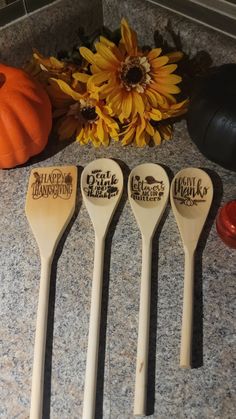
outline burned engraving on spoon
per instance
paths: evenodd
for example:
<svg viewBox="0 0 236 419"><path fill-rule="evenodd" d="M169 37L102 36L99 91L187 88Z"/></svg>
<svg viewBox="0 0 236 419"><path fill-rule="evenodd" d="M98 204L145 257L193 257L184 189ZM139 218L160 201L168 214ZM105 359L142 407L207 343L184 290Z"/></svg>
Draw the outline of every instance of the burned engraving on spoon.
<svg viewBox="0 0 236 419"><path fill-rule="evenodd" d="M142 179L140 176L136 175L131 177L131 198L138 201L142 201L151 202L160 201L164 193L165 188L164 183L163 181L160 181L154 177L150 175Z"/></svg>
<svg viewBox="0 0 236 419"><path fill-rule="evenodd" d="M183 177L179 177L175 179L174 184L174 199L178 201L182 204L186 206L196 206L200 203L206 202L205 198L208 192L209 187L205 186L201 178L184 176Z"/></svg>
<svg viewBox="0 0 236 419"><path fill-rule="evenodd" d="M53 169L50 173L36 172L38 171L33 172L34 180L31 185L32 189L32 198L36 200L42 198L47 198L51 197L54 199L60 198L66 200L70 198L72 193L73 188L72 186L73 180L72 176L70 172L64 172L59 169Z"/></svg>
<svg viewBox="0 0 236 419"><path fill-rule="evenodd" d="M87 196L88 197L109 199L118 195L119 189L117 185L118 181L117 175L108 170L104 171L100 169L92 170L91 173L87 174L86 181L87 185L83 189Z"/></svg>

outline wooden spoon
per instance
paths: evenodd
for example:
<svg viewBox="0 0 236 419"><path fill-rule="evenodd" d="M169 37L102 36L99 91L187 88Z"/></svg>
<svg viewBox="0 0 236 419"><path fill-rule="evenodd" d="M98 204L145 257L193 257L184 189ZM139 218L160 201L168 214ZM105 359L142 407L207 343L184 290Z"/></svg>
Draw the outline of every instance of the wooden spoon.
<svg viewBox="0 0 236 419"><path fill-rule="evenodd" d="M147 376L148 364L149 329L150 311L151 266L152 246L152 239L158 224L166 207L169 195L169 179L164 169L156 164L148 163L139 165L132 170L129 176L128 183L128 195L130 203L142 236L142 268L141 279L140 300L139 323L136 371L134 407L134 415L146 415L146 410Z"/></svg>
<svg viewBox="0 0 236 419"><path fill-rule="evenodd" d="M123 187L123 174L118 164L114 161L110 159L102 158L89 163L83 170L81 178L81 189L84 202L91 219L95 233L95 241L94 264L93 278L91 296L91 303L90 320L88 342L86 371L84 393L83 419L93 419L95 412L96 390L99 339L101 308L102 288L105 240L107 231L113 215L122 195Z"/></svg>
<svg viewBox="0 0 236 419"><path fill-rule="evenodd" d="M75 206L77 185L77 168L73 166L34 168L30 175L25 208L26 215L38 245L41 258L41 272L37 318L35 342L32 381L31 404L30 419L42 419L43 395L44 371L48 305L50 283L51 265L55 250L58 243L75 210Z"/></svg>
<svg viewBox="0 0 236 419"><path fill-rule="evenodd" d="M196 247L211 205L213 196L213 186L210 178L205 171L197 168L187 168L178 172L175 176L171 184L170 200L183 243L185 259L184 289L182 326L181 339L180 366L186 368L191 367L191 353L192 331L193 305L194 277L194 256Z"/></svg>

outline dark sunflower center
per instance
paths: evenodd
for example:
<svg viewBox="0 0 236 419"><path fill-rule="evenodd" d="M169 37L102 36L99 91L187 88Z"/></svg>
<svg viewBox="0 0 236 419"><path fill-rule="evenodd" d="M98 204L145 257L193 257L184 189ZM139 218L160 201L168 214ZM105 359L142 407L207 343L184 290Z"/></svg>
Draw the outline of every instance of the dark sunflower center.
<svg viewBox="0 0 236 419"><path fill-rule="evenodd" d="M84 118L89 121L92 121L96 119L97 118L97 114L95 110L95 107L93 107L87 106L89 107L84 107L81 109L81 113Z"/></svg>
<svg viewBox="0 0 236 419"><path fill-rule="evenodd" d="M143 76L143 72L141 68L137 66L136 66L129 68L125 75L125 77L124 77L127 82L131 84L136 84L140 82L142 80Z"/></svg>

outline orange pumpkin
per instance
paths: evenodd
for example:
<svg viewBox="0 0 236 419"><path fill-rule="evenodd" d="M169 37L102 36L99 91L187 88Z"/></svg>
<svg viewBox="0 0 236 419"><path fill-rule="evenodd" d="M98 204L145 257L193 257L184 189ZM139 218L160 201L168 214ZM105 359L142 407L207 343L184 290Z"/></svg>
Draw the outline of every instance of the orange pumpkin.
<svg viewBox="0 0 236 419"><path fill-rule="evenodd" d="M0 168L12 168L27 161L30 157L39 153L45 148L52 125L52 117L51 104L48 96L42 85L31 77L23 70L4 65L0 63Z"/></svg>

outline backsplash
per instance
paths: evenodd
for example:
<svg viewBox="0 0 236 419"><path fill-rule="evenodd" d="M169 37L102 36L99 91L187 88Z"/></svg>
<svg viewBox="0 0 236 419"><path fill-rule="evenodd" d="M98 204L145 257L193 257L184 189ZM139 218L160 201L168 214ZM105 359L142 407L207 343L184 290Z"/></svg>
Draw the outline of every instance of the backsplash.
<svg viewBox="0 0 236 419"><path fill-rule="evenodd" d="M78 40L78 28L83 27L86 33L92 32L97 28L101 26L103 21L102 12L102 0L92 0L88 2L68 0L60 0L53 3L48 7L40 9L38 12L27 15L8 25L0 29L0 61L7 64L19 66L23 64L32 54L32 48L35 48L45 54L52 54L60 50L71 48Z"/></svg>
<svg viewBox="0 0 236 419"><path fill-rule="evenodd" d="M57 1L55 0L0 0L0 27L5 25L16 20L16 19L41 8L42 7L49 5L51 3Z"/></svg>
<svg viewBox="0 0 236 419"><path fill-rule="evenodd" d="M118 2L111 0L103 0L103 6L104 24L109 27L114 29L118 27L121 18L126 17L131 25L138 33L140 44L145 45L153 45L153 35L155 30L158 30L168 43L174 45L173 38L167 28L171 28L177 41L181 45L184 52L192 57L197 53L201 51L207 52L210 56L214 65L219 65L228 62L236 62L236 45L234 40L227 36L205 27L186 18L180 16L175 13L165 10L156 4L152 4L146 0L122 0Z"/></svg>
<svg viewBox="0 0 236 419"><path fill-rule="evenodd" d="M236 45L234 40L229 37L162 8L145 0L122 0L118 2L111 0L93 0L89 2L68 0L57 0L50 5L39 10L35 13L31 13L0 29L0 61L13 65L21 65L30 57L33 47L45 54L52 54L60 50L71 48L78 40L78 28L83 27L86 33L90 34L104 23L108 28L115 29L119 26L122 17L126 17L131 25L138 33L140 44L145 45L154 45L154 33L157 29L160 35L170 44L182 50L192 58L199 52L207 53L213 65L218 65L228 62L236 62Z"/></svg>

